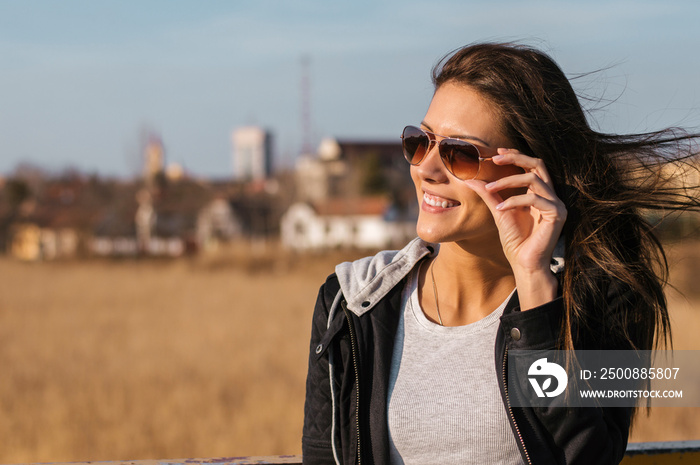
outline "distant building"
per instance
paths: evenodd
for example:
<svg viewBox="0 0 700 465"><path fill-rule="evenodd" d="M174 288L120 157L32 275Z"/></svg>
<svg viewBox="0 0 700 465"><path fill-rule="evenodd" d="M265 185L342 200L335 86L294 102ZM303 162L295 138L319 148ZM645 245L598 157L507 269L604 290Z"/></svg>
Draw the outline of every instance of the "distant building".
<svg viewBox="0 0 700 465"><path fill-rule="evenodd" d="M74 228L66 227L41 226L35 222L13 224L13 237L10 248L11 255L19 259L27 261L48 260L63 258L73 258L78 255L79 234Z"/></svg>
<svg viewBox="0 0 700 465"><path fill-rule="evenodd" d="M365 249L400 248L415 236L415 220L397 219L393 212L393 207L385 197L365 197L353 199L334 199L312 204L303 202L292 204L281 219L281 241L286 248L297 251L319 251L331 249Z"/></svg>
<svg viewBox="0 0 700 465"><path fill-rule="evenodd" d="M165 175L168 181L173 182L177 182L183 180L185 176L185 171L182 165L178 163L169 163L165 170Z"/></svg>
<svg viewBox="0 0 700 465"><path fill-rule="evenodd" d="M232 133L234 177L238 180L257 181L267 178L271 172L272 144L272 136L269 132L259 127L253 126L236 128Z"/></svg>
<svg viewBox="0 0 700 465"><path fill-rule="evenodd" d="M165 150L161 138L154 134L149 134L144 149L144 177L148 182L152 182L155 178L164 172L165 162Z"/></svg>
<svg viewBox="0 0 700 465"><path fill-rule="evenodd" d="M343 190L344 184L343 178L347 175L349 168L347 162L341 158L341 147L335 139L327 138L322 140L318 150L317 158L307 155L298 158L296 166L297 197L304 201L317 202L328 198L341 196L345 194Z"/></svg>
<svg viewBox="0 0 700 465"><path fill-rule="evenodd" d="M197 217L196 228L197 242L202 249L215 249L221 243L232 239L241 236L243 227L240 221L234 211L230 202L226 199L220 198L214 198L207 204L199 210Z"/></svg>
<svg viewBox="0 0 700 465"><path fill-rule="evenodd" d="M342 140L326 138L319 144L317 157L305 156L298 159L296 169L297 198L302 201L317 202L330 198L375 196L380 195L388 196L395 202L407 205L414 202L415 191L411 180L409 166L403 156L400 141Z"/></svg>
<svg viewBox="0 0 700 465"><path fill-rule="evenodd" d="M76 258L84 252L82 241L91 228L95 217L98 213L100 207L95 204L96 192L91 184L78 178L65 178L59 180L43 182L36 190L37 193L26 199L13 211L11 221L6 224L8 231L7 252L16 258L29 261Z"/></svg>

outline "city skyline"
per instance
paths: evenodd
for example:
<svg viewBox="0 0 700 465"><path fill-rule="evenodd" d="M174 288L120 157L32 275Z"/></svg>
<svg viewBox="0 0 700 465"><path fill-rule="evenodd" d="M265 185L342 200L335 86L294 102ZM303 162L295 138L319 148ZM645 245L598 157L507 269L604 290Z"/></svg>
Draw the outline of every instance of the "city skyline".
<svg viewBox="0 0 700 465"><path fill-rule="evenodd" d="M574 80L575 89L592 100L583 101L593 112L598 129L608 132L643 132L669 126L700 127L700 94L696 86L700 64L689 52L700 46L700 35L694 23L700 12L700 5L687 1L665 3L624 1L579 3L548 1L519 2L397 1L336 4L312 0L290 3L270 1L249 2L161 0L147 2L70 0L62 2L0 0L0 175L7 175L22 161L55 171L71 167L110 176L131 176L141 172L140 135L146 130L161 135L168 163L177 163L196 176L232 177L231 132L237 127L255 124L272 132L275 141L273 167L291 166L303 144L302 59L308 57L310 132L314 147L323 138L397 140L403 125L420 122L432 94L429 71L442 55L462 45L482 40L519 40L549 52L569 76L601 70Z"/></svg>

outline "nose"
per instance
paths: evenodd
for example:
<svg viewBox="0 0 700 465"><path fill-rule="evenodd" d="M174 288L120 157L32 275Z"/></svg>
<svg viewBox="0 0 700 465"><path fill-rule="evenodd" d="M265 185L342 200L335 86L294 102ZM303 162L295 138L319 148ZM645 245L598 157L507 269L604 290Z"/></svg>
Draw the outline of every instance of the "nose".
<svg viewBox="0 0 700 465"><path fill-rule="evenodd" d="M448 178L448 173L446 168L440 157L438 144L436 141L432 141L427 153L422 161L418 165L414 165L411 167L422 179L436 182L445 182Z"/></svg>

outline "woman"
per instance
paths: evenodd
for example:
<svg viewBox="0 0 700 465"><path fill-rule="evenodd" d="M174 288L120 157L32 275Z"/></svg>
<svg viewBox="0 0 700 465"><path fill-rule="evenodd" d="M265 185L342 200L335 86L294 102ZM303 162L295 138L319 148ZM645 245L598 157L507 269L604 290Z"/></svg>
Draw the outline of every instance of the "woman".
<svg viewBox="0 0 700 465"><path fill-rule="evenodd" d="M681 163L693 154L679 152L691 136L668 131L630 136L605 135L591 130L568 79L550 58L537 50L514 44L479 44L461 48L433 69L435 93L420 127L408 126L401 137L420 205L418 237L402 250L339 265L320 290L313 321L303 440L304 463L534 463L618 463L624 454L633 410L624 408L515 408L509 401L507 379L507 350L519 349L649 349L671 337L663 288L666 266L662 248L639 212L643 209L677 209L698 207L690 194L663 184L661 167L672 152Z"/></svg>

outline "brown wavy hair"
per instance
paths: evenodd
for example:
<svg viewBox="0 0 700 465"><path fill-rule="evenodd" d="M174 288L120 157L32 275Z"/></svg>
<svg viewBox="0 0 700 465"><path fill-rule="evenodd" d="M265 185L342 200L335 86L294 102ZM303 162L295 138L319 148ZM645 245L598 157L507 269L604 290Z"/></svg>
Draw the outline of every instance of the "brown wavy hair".
<svg viewBox="0 0 700 465"><path fill-rule="evenodd" d="M676 128L646 133L626 135L605 134L593 130L569 80L555 62L545 53L525 45L508 43L483 43L464 47L446 56L432 69L435 89L448 82L457 82L469 86L493 104L500 117L503 133L522 153L543 159L553 180L557 194L566 206L568 213L562 234L565 242L565 268L561 281L565 309L559 346L564 349L585 348L589 344L580 338L579 329L584 327L595 328L605 348L632 348L644 350L672 345L669 316L664 291L668 276L668 265L663 248L648 218L648 212L673 212L699 209L692 187L678 181L686 179L678 174L697 170L695 146L699 136ZM610 295L617 295L616 311L611 311Z"/></svg>

